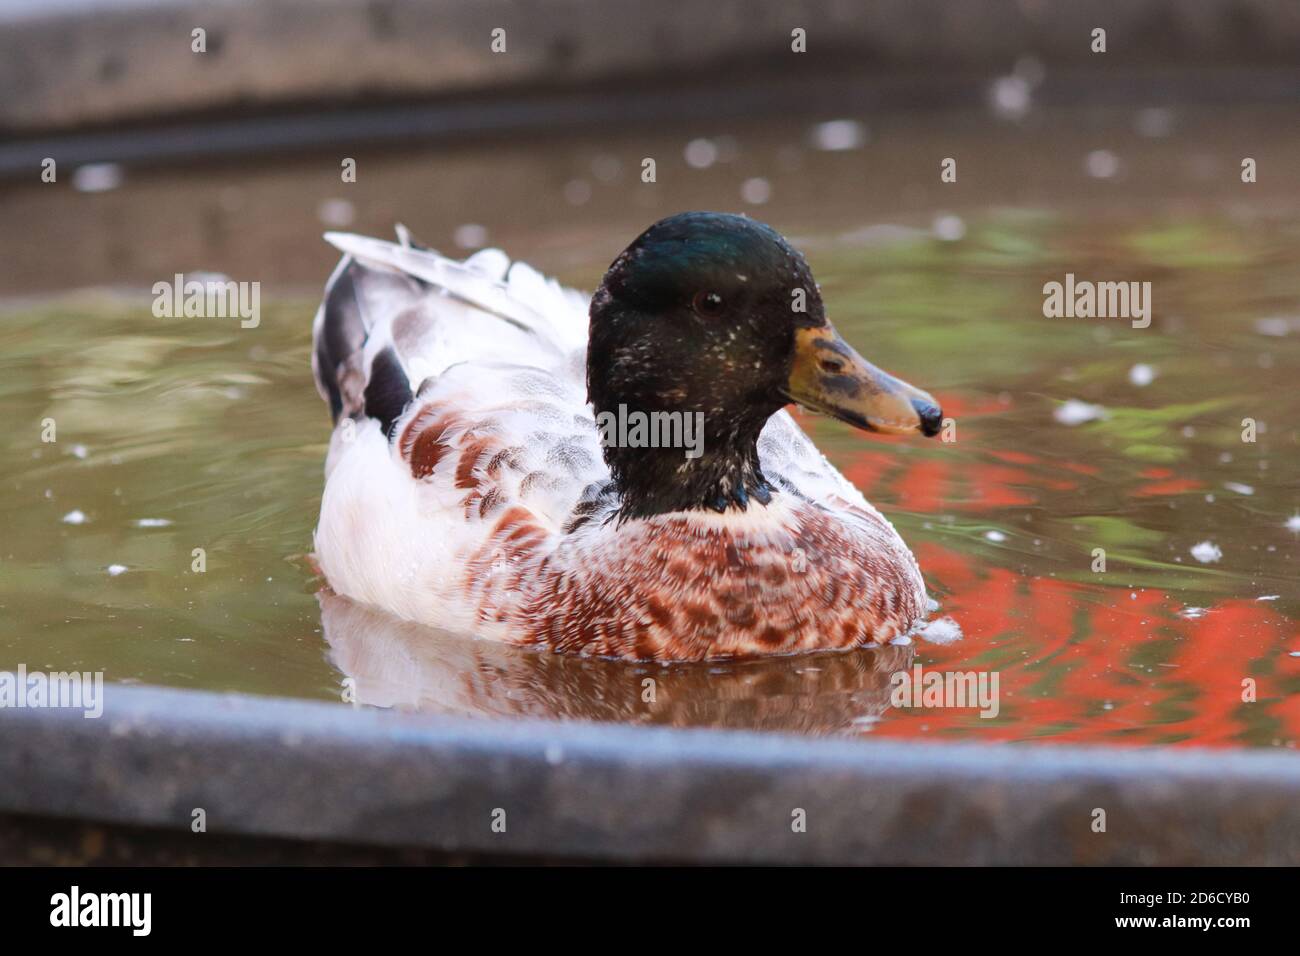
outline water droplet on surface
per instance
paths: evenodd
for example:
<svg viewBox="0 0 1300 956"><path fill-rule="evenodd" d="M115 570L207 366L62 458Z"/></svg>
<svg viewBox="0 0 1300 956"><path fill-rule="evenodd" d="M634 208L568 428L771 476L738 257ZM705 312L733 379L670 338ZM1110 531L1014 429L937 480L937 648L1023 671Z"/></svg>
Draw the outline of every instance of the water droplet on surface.
<svg viewBox="0 0 1300 956"><path fill-rule="evenodd" d="M1138 134L1147 138L1163 138L1168 136L1172 131L1174 124L1174 114L1172 110L1161 108L1147 108L1138 111L1134 118L1133 125L1135 130Z"/></svg>
<svg viewBox="0 0 1300 956"><path fill-rule="evenodd" d="M601 182L611 182L619 176L623 164L617 157L607 154L602 154L593 158L590 169L593 175Z"/></svg>
<svg viewBox="0 0 1300 956"><path fill-rule="evenodd" d="M488 232L485 226L473 223L467 223L457 227L453 234L453 241L456 246L462 249L478 249L486 246L488 239Z"/></svg>
<svg viewBox="0 0 1300 956"><path fill-rule="evenodd" d="M591 185L582 179L574 179L565 184L563 192L565 200L571 205L582 205L590 200L592 193Z"/></svg>
<svg viewBox="0 0 1300 956"><path fill-rule="evenodd" d="M1031 85L1024 77L1012 75L998 78L989 86L988 99L990 107L996 116L1003 119L1016 120L1023 118L1029 111L1032 104Z"/></svg>
<svg viewBox="0 0 1300 956"><path fill-rule="evenodd" d="M935 236L942 241L951 242L961 240L966 235L966 227L964 221L958 216L951 214L941 214L935 218L932 226Z"/></svg>
<svg viewBox="0 0 1300 956"><path fill-rule="evenodd" d="M868 140L869 133L866 125L856 120L843 119L825 122L815 125L810 132L810 141L814 148L825 151L844 151L862 148Z"/></svg>
<svg viewBox="0 0 1300 956"><path fill-rule="evenodd" d="M345 228L351 225L355 219L355 207L351 201L339 198L330 198L321 201L317 208L317 217L322 224L332 228Z"/></svg>
<svg viewBox="0 0 1300 956"><path fill-rule="evenodd" d="M81 166L74 171L72 183L74 190L81 192L92 193L109 191L119 188L124 180L124 169L116 163L95 163Z"/></svg>
<svg viewBox="0 0 1300 956"><path fill-rule="evenodd" d="M718 161L718 148L712 140L704 138L696 138L687 143L683 151L684 159L689 166L695 169L705 169L710 167Z"/></svg>
<svg viewBox="0 0 1300 956"><path fill-rule="evenodd" d="M746 203L758 205L768 202L771 197L772 191L771 185L768 180L760 177L755 177L743 181L741 188L741 197Z"/></svg>
<svg viewBox="0 0 1300 956"><path fill-rule="evenodd" d="M1113 178L1119 173L1121 164L1119 159L1112 151L1102 149L1090 152L1085 159L1085 168L1089 176L1100 179L1108 179Z"/></svg>

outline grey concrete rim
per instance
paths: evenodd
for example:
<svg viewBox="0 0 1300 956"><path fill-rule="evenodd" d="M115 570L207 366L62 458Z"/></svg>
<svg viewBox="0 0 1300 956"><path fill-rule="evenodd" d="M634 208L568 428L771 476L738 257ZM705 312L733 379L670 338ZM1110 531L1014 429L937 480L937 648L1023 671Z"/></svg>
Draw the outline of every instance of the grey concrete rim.
<svg viewBox="0 0 1300 956"><path fill-rule="evenodd" d="M1033 744L996 745L801 738L775 734L532 721L488 721L351 708L330 703L108 684L103 718L86 720L79 710L19 709L0 711L0 812L174 828L179 839L204 839L190 829L196 808L204 810L208 832L487 853L627 860L889 864L1293 864L1300 861L1300 760L1290 753L1166 748L1121 749ZM1098 811L1104 812L1105 832L1097 832Z"/></svg>

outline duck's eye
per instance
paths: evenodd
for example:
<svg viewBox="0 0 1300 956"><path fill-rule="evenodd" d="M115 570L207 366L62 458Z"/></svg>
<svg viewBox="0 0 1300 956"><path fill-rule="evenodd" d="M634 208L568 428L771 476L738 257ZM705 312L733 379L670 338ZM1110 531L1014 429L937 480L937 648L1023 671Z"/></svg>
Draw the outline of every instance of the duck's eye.
<svg viewBox="0 0 1300 956"><path fill-rule="evenodd" d="M703 291L695 294L692 301L692 307L696 314L706 318L715 318L721 315L726 307L723 299L717 292Z"/></svg>

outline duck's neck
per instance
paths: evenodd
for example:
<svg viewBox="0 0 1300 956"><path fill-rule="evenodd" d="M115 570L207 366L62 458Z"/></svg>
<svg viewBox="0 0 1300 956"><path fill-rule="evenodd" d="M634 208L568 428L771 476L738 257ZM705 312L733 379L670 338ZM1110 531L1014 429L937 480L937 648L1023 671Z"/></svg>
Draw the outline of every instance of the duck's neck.
<svg viewBox="0 0 1300 956"><path fill-rule="evenodd" d="M734 422L726 429L709 428L708 423L699 421L700 431L694 433L688 423L679 431L687 439L673 447L648 447L636 444L630 429L615 437L606 429L602 429L603 450L621 500L619 519L642 518L671 512L703 510L722 512L732 509L745 510L754 502L767 505L773 492L761 471L756 443L764 420L755 422ZM598 424L612 421L597 415Z"/></svg>

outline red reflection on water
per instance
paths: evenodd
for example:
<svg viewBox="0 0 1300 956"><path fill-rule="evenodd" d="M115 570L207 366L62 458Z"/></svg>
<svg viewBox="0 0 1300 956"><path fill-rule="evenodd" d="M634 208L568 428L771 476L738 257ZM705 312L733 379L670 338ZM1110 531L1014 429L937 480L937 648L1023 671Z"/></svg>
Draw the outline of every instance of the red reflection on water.
<svg viewBox="0 0 1300 956"><path fill-rule="evenodd" d="M1203 482L1193 479L1171 479L1167 480L1152 482L1139 487L1131 493L1136 496L1140 497L1164 495L1178 495L1201 489L1205 487Z"/></svg>
<svg viewBox="0 0 1300 956"><path fill-rule="evenodd" d="M1220 600L1200 619L1178 617L1182 602L1160 591L1117 588L1024 575L932 543L917 547L918 558L934 590L944 595L941 613L955 618L965 632L962 642L940 646L919 643L918 659L928 671L998 671L1001 713L995 719L982 719L974 709L921 709L889 711L872 735L1133 744L1239 745L1265 728L1274 740L1293 741L1300 735L1300 706L1285 694L1282 681L1300 675L1300 660L1279 651L1283 639L1296 637L1294 625L1259 601L1242 599ZM1256 703L1242 702L1244 678L1256 680Z"/></svg>
<svg viewBox="0 0 1300 956"><path fill-rule="evenodd" d="M972 511L1033 505L1040 501L1039 491L1071 491L1077 489L1078 482L1066 476L1039 473L1026 468L971 461L951 462L938 459L924 459L909 463L900 461L898 456L889 452L871 450L856 453L843 466L843 474L856 486L870 491L888 488L888 500L896 507L912 512L929 513L953 510Z"/></svg>
<svg viewBox="0 0 1300 956"><path fill-rule="evenodd" d="M1267 603L1248 598L1203 597L1208 610L1188 612L1189 595L1156 588L1133 589L1115 585L1123 576L1103 576L1010 546L1004 556L971 532L954 548L928 539L914 527L907 535L933 593L943 599L940 614L952 616L962 627L964 640L942 647L917 640L917 660L926 670L998 672L999 717L981 720L976 709L893 709L868 731L873 735L988 740L1228 746L1294 744L1300 736L1300 696L1287 693L1300 677L1300 658L1288 657L1287 648L1300 646L1297 626ZM1087 495L1099 490L1109 502L1124 496L1132 503L1131 520L1138 527L1170 498L1204 491L1206 483L1166 467L1118 463L1110 469L1042 453L986 447L996 437L986 422L1011 408L999 400L944 395L945 415L960 419L958 443L941 449L929 444L882 445L874 440L837 459L847 478L887 510L956 518L955 527L1006 526L1022 517L1014 510L1032 507L1049 516L1087 513ZM1242 701L1245 679L1255 681L1255 702ZM1082 556L1092 547L1075 541Z"/></svg>

